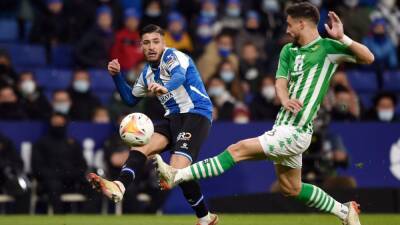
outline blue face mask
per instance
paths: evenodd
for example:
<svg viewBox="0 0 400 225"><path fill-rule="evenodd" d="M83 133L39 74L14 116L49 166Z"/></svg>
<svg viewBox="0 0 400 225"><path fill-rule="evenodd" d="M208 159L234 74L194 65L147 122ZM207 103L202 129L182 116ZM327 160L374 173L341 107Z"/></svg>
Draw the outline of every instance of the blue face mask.
<svg viewBox="0 0 400 225"><path fill-rule="evenodd" d="M181 33L171 33L172 38L176 41L180 41L181 40L183 36L183 32L179 32Z"/></svg>
<svg viewBox="0 0 400 225"><path fill-rule="evenodd" d="M235 17L239 17L241 12L239 8L228 8L227 11L226 10L228 16Z"/></svg>
<svg viewBox="0 0 400 225"><path fill-rule="evenodd" d="M228 57L230 55L231 51L230 49L224 48L219 48L218 51L219 55L224 58Z"/></svg>
<svg viewBox="0 0 400 225"><path fill-rule="evenodd" d="M221 79L226 83L228 83L232 82L235 77L235 75L233 71L221 71L220 74Z"/></svg>
<svg viewBox="0 0 400 225"><path fill-rule="evenodd" d="M211 11L207 11L203 10L201 12L201 16L203 16L209 18L215 18L217 14L215 10Z"/></svg>

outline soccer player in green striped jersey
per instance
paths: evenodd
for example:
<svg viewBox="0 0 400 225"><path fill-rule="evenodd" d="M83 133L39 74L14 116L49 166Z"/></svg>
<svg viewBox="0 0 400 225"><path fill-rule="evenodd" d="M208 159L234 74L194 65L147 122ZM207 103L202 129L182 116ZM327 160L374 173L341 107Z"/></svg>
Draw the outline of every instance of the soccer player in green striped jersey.
<svg viewBox="0 0 400 225"><path fill-rule="evenodd" d="M259 159L268 159L274 162L276 173L282 193L286 196L294 198L310 207L316 208L322 211L334 214L346 225L360 225L358 204L353 201L344 204L337 201L321 189L311 184L302 183L301 178L302 154L309 147L312 135L312 123L328 89L330 80L338 65L342 62L350 62L368 64L373 63L374 57L368 48L345 35L343 31L343 25L337 15L333 12L328 13L330 25L325 24L325 28L331 38L321 38L316 27L319 21L319 13L317 8L309 2L291 4L287 9L287 33L294 38L294 42L286 45L281 50L278 69L276 75L276 91L282 105L275 122L273 129L255 138L246 139L232 145L219 155L202 161L182 169L175 169L164 163L159 155L155 155L155 161L159 175L161 188L169 189L184 181L195 180L217 176L228 170L241 161Z"/></svg>

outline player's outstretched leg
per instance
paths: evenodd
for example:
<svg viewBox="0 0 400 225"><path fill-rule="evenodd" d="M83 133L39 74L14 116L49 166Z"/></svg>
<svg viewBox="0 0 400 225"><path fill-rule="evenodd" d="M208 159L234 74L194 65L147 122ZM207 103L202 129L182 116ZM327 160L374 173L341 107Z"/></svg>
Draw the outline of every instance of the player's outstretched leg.
<svg viewBox="0 0 400 225"><path fill-rule="evenodd" d="M239 142L228 147L225 151L214 157L200 161L182 169L176 169L165 163L159 155L155 155L153 159L159 176L160 188L164 190L168 190L185 181L196 180L218 176L235 166L240 161L252 159L265 159L266 157L259 142L258 138L250 138Z"/></svg>
<svg viewBox="0 0 400 225"><path fill-rule="evenodd" d="M140 174L147 160L147 156L159 152L169 143L165 136L157 133L154 133L149 143L148 144L131 150L123 168L122 168L118 178L114 181L110 181L97 175L93 173L88 174L87 179L91 184L93 188L103 193L107 197L113 201L118 202L122 200L126 188L134 181L136 174Z"/></svg>

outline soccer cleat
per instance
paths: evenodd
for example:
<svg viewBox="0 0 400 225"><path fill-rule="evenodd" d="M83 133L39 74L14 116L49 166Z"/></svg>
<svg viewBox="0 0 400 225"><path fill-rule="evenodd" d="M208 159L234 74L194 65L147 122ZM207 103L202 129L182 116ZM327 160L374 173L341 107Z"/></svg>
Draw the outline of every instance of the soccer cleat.
<svg viewBox="0 0 400 225"><path fill-rule="evenodd" d="M118 184L117 182L109 181L94 173L90 173L87 175L87 179L94 189L100 192L101 191L105 196L111 200L116 203L121 201L123 198L123 194L124 196L125 189L122 184Z"/></svg>
<svg viewBox="0 0 400 225"><path fill-rule="evenodd" d="M354 201L353 201L343 204L346 205L349 209L347 218L343 221L343 225L361 225L359 218L360 211L359 206L360 208L360 205Z"/></svg>
<svg viewBox="0 0 400 225"><path fill-rule="evenodd" d="M195 224L197 225L217 225L219 221L219 219L217 215L215 214L210 213L209 216L210 214L211 221L207 222L200 222L200 220Z"/></svg>
<svg viewBox="0 0 400 225"><path fill-rule="evenodd" d="M175 169L167 164L163 161L160 155L156 154L153 158L153 162L156 168L156 169L158 176L159 182L159 186L161 190L169 190L176 186L179 182L174 181L176 173L177 173L176 169Z"/></svg>

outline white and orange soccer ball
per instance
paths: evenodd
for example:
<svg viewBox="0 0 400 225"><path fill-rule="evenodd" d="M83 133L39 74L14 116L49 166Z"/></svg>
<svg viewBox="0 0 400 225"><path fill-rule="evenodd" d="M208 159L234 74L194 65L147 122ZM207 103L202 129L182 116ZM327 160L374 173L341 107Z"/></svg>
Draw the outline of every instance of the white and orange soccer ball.
<svg viewBox="0 0 400 225"><path fill-rule="evenodd" d="M142 146L148 143L150 139L154 132L154 127L152 122L150 118L144 114L140 113L132 113L124 117L120 124L119 130L120 136L123 141L130 146Z"/></svg>

